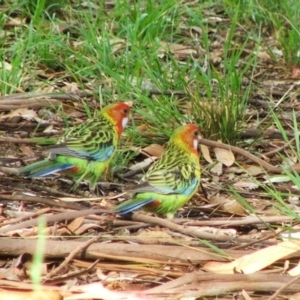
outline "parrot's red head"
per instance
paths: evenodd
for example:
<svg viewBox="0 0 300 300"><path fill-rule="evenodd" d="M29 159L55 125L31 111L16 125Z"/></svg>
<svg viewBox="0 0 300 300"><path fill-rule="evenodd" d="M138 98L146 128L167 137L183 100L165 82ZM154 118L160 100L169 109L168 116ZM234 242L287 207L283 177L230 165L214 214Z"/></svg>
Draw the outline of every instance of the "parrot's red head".
<svg viewBox="0 0 300 300"><path fill-rule="evenodd" d="M116 125L118 134L120 136L127 124L129 119L129 115L133 102L129 101L130 102L119 102L111 104L107 106L102 110L102 114L103 114L109 117L112 122Z"/></svg>
<svg viewBox="0 0 300 300"><path fill-rule="evenodd" d="M175 143L180 145L186 149L187 150L198 155L198 142L200 138L200 132L199 127L195 124L187 124L176 129L173 134L171 138L171 141L175 142Z"/></svg>

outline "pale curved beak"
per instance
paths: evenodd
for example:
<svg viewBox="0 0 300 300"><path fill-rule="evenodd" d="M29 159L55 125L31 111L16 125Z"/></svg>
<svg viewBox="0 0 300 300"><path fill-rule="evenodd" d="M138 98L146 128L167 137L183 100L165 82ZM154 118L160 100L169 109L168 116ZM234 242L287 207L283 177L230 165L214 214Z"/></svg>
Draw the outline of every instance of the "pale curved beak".
<svg viewBox="0 0 300 300"><path fill-rule="evenodd" d="M127 126L129 119L130 118L126 117L122 119L122 125L123 129Z"/></svg>
<svg viewBox="0 0 300 300"><path fill-rule="evenodd" d="M199 139L194 139L193 144L194 149L197 150L198 148L198 146L199 142L198 144Z"/></svg>

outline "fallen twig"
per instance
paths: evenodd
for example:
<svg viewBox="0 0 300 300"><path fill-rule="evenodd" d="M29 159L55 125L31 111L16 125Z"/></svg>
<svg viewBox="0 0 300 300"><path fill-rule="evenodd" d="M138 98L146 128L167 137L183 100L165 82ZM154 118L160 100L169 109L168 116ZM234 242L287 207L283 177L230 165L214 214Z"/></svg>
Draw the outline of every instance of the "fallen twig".
<svg viewBox="0 0 300 300"><path fill-rule="evenodd" d="M45 216L45 221L47 225L52 224L59 221L65 220L65 221L74 219L80 217L94 214L103 213L107 213L107 211L103 209L90 209L86 210L76 211L71 211L60 213L53 215L49 216ZM28 227L38 226L39 219L33 219L16 224L9 226L1 227L0 230L0 234L4 234L11 231L19 230L23 228Z"/></svg>
<svg viewBox="0 0 300 300"><path fill-rule="evenodd" d="M249 240L239 238L225 233L225 231L220 230L212 228L206 229L208 228L192 227L178 225L168 220L156 217L154 217L139 213L133 213L132 218L133 220L161 226L181 233L187 235L198 238L207 240L222 241L230 241L249 242Z"/></svg>
<svg viewBox="0 0 300 300"><path fill-rule="evenodd" d="M209 140L205 139L200 139L199 143L208 146L216 148L220 148L232 151L232 152L240 154L261 166L267 171L271 173L274 173L279 174L283 172L283 169L280 167L276 167L268 163L254 155L245 150L238 147L233 146L222 143ZM300 170L296 171L300 173Z"/></svg>
<svg viewBox="0 0 300 300"><path fill-rule="evenodd" d="M92 244L98 242L101 238L101 234L91 239L90 239L84 243L83 243L70 252L69 254L61 264L56 268L52 270L46 275L44 279L47 280L56 275L65 267L67 266L69 262L73 259L80 253L85 250Z"/></svg>

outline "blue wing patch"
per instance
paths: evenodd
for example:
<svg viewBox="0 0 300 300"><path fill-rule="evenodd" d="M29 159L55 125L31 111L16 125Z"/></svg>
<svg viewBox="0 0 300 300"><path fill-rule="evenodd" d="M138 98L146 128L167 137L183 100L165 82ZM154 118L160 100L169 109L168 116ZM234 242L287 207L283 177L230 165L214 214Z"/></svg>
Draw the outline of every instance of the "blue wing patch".
<svg viewBox="0 0 300 300"><path fill-rule="evenodd" d="M152 202L155 199L147 199L142 201L129 204L126 205L126 201L115 208L115 209L118 213L122 215L127 213L132 212ZM124 206L124 207L121 206L125 205Z"/></svg>

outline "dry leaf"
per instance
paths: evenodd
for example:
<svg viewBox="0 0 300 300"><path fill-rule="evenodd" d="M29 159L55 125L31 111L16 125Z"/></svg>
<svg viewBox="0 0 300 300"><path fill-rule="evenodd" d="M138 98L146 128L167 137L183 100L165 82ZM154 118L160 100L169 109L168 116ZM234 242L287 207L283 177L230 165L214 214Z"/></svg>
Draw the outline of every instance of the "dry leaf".
<svg viewBox="0 0 300 300"><path fill-rule="evenodd" d="M205 145L201 144L200 145L201 152L203 156L206 161L212 164L213 162L213 161L210 156L209 148Z"/></svg>
<svg viewBox="0 0 300 300"><path fill-rule="evenodd" d="M0 62L0 69L5 69L7 71L11 71L12 69L12 65L9 63L5 61L4 62Z"/></svg>
<svg viewBox="0 0 300 300"><path fill-rule="evenodd" d="M145 159L144 160L133 165L129 167L129 170L133 171L138 170L144 170L150 166L153 162L157 160L157 157L149 157Z"/></svg>
<svg viewBox="0 0 300 300"><path fill-rule="evenodd" d="M245 211L243 207L236 199L231 199L233 200L228 201L222 205L222 209L226 212L237 215L245 215Z"/></svg>
<svg viewBox="0 0 300 300"><path fill-rule="evenodd" d="M221 204L220 208L224 211L232 214L241 215L245 215L245 212L243 207L242 206L236 199L224 197L220 195L215 195L209 199L210 203L212 203Z"/></svg>
<svg viewBox="0 0 300 300"><path fill-rule="evenodd" d="M84 217L79 217L75 219L74 219L67 227L70 231L74 233L83 223L84 219Z"/></svg>
<svg viewBox="0 0 300 300"><path fill-rule="evenodd" d="M143 152L151 156L158 157L160 157L163 152L164 152L165 148L162 146L158 144L152 144L146 147L141 150L141 153L143 153Z"/></svg>
<svg viewBox="0 0 300 300"><path fill-rule="evenodd" d="M218 162L216 165L211 168L211 172L214 174L219 176L220 175L223 173L223 166L221 162Z"/></svg>
<svg viewBox="0 0 300 300"><path fill-rule="evenodd" d="M125 48L127 43L126 42L124 39L117 38L113 38L111 39L110 40L110 45L112 48L112 53L116 53L122 49L124 49Z"/></svg>
<svg viewBox="0 0 300 300"><path fill-rule="evenodd" d="M229 167L235 162L235 158L233 152L229 150L225 149L218 148L214 148L214 151L216 155L217 160L222 163L228 167Z"/></svg>
<svg viewBox="0 0 300 300"><path fill-rule="evenodd" d="M19 145L19 149L20 148L22 154L26 156L34 156L35 154L35 153L32 148L33 147L31 147L27 145L21 145L23 144Z"/></svg>
<svg viewBox="0 0 300 300"><path fill-rule="evenodd" d="M299 261L297 266L291 269L287 272L290 276L295 276L300 275L300 261Z"/></svg>
<svg viewBox="0 0 300 300"><path fill-rule="evenodd" d="M267 61L272 59L271 58L269 54L267 53L269 52L263 51L258 51L256 54L259 59L263 61Z"/></svg>
<svg viewBox="0 0 300 300"><path fill-rule="evenodd" d="M92 223L86 223L88 224L84 224L75 230L74 232L76 235L80 235L92 229L99 229L100 226L96 224Z"/></svg>
<svg viewBox="0 0 300 300"><path fill-rule="evenodd" d="M197 50L189 46L184 45L180 44L174 44L163 42L161 42L161 46L158 50L158 56L161 58L165 57L166 53L171 52L178 60L182 60L186 59L191 56L196 57L198 56L198 54Z"/></svg>
<svg viewBox="0 0 300 300"><path fill-rule="evenodd" d="M193 49L192 47L179 44L173 44L171 47L171 51L177 59L182 60L186 59L191 56L196 57L198 56L197 50Z"/></svg>
<svg viewBox="0 0 300 300"><path fill-rule="evenodd" d="M221 274L233 274L237 272L245 274L250 274L258 271L287 256L294 253L299 251L300 245L300 241L286 241L288 242L283 242L276 245L265 248L239 258L229 263L211 262L207 263L204 267L205 270Z"/></svg>
<svg viewBox="0 0 300 300"><path fill-rule="evenodd" d="M289 300L300 300L300 293L296 293L292 295L287 298Z"/></svg>
<svg viewBox="0 0 300 300"><path fill-rule="evenodd" d="M249 295L245 290L242 290L241 294L244 298L246 300L251 300L252 299Z"/></svg>
<svg viewBox="0 0 300 300"><path fill-rule="evenodd" d="M13 111L8 114L3 115L0 117L1 121L3 119L10 119L14 117L21 117L27 120L33 120L38 119L40 120L35 111L31 109L23 108L19 108Z"/></svg>
<svg viewBox="0 0 300 300"><path fill-rule="evenodd" d="M291 181L291 178L289 176L285 175L275 175L271 176L267 176L265 178L267 179L263 182L266 183L278 183L287 182Z"/></svg>
<svg viewBox="0 0 300 300"><path fill-rule="evenodd" d="M69 83L67 82L63 83L66 85L63 87L62 86L62 91L66 92L67 93L78 93L80 89L79 88L78 84L73 82Z"/></svg>
<svg viewBox="0 0 300 300"><path fill-rule="evenodd" d="M295 163L292 167L293 167L293 170L298 171L300 170L300 162Z"/></svg>
<svg viewBox="0 0 300 300"><path fill-rule="evenodd" d="M205 18L201 21L204 23L216 24L222 22L223 20L222 18L218 17L207 17L209 18Z"/></svg>
<svg viewBox="0 0 300 300"><path fill-rule="evenodd" d="M25 25L26 23L26 18L22 18L17 17L13 18L9 18L4 25L6 26L4 27L11 27Z"/></svg>
<svg viewBox="0 0 300 300"><path fill-rule="evenodd" d="M248 166L244 167L245 169L250 175L255 176L265 173L265 172L262 167L254 165L246 165Z"/></svg>
<svg viewBox="0 0 300 300"><path fill-rule="evenodd" d="M235 184L232 184L233 187L238 189L239 188L243 188L249 190L257 189L259 186L258 184L251 181L243 180L244 181L240 181L233 183Z"/></svg>

